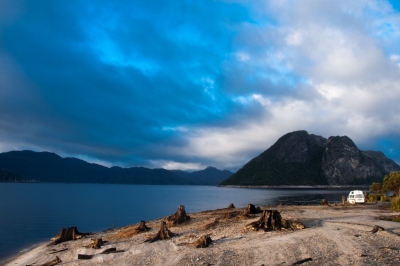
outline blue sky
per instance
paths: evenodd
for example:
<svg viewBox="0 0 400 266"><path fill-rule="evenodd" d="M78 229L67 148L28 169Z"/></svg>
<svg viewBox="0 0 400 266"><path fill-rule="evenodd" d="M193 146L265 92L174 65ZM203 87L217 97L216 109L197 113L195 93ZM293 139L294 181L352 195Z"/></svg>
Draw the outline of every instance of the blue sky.
<svg viewBox="0 0 400 266"><path fill-rule="evenodd" d="M148 1L38 1L0 0L0 152L28 149L39 151L49 151L105 165L160 167L168 169L198 170L210 165L235 171L270 146L283 134L300 129L325 137L348 135L361 150L380 150L400 164L400 4L396 1L361 0L349 1L328 0L280 1Z"/></svg>

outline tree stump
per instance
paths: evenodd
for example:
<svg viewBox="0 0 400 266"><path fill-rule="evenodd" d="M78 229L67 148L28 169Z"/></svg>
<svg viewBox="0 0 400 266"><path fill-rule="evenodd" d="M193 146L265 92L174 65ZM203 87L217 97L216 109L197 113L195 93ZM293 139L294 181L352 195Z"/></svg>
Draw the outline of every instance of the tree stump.
<svg viewBox="0 0 400 266"><path fill-rule="evenodd" d="M235 208L234 204L232 203L231 202L227 208L229 209L234 208Z"/></svg>
<svg viewBox="0 0 400 266"><path fill-rule="evenodd" d="M134 229L135 231L135 233L146 232L150 230L151 228L146 226L145 221L143 220L141 221L140 221L139 225Z"/></svg>
<svg viewBox="0 0 400 266"><path fill-rule="evenodd" d="M373 233L375 233L379 231L384 231L384 228L379 226L375 225L371 231Z"/></svg>
<svg viewBox="0 0 400 266"><path fill-rule="evenodd" d="M182 246L186 246L198 248L205 248L209 246L212 242L212 240L209 235L204 235L192 243L181 243L177 245Z"/></svg>
<svg viewBox="0 0 400 266"><path fill-rule="evenodd" d="M69 228L65 228L61 229L57 235L53 238L51 238L52 242L48 244L48 246L53 245L55 245L66 241L79 239L83 237L84 236L92 234L90 233L80 233L77 229L77 227L71 227Z"/></svg>
<svg viewBox="0 0 400 266"><path fill-rule="evenodd" d="M279 211L273 210L264 210L258 221L253 222L247 225L246 227L254 230L259 230L261 229L265 231L280 230L281 230L282 226L282 220Z"/></svg>
<svg viewBox="0 0 400 266"><path fill-rule="evenodd" d="M342 205L345 206L346 202L346 198L343 194L342 199Z"/></svg>
<svg viewBox="0 0 400 266"><path fill-rule="evenodd" d="M320 205L324 205L328 206L329 205L328 200L324 199L322 199L320 203Z"/></svg>
<svg viewBox="0 0 400 266"><path fill-rule="evenodd" d="M167 217L167 221L170 227L171 226L172 226L183 223L184 222L190 220L190 216L187 215L185 209L186 208L182 205L180 205L176 213Z"/></svg>
<svg viewBox="0 0 400 266"><path fill-rule="evenodd" d="M164 240L169 239L177 235L168 230L168 228L165 221L161 221L160 226L160 228L158 232L155 236L148 239L144 242L149 242L151 243L160 240Z"/></svg>
<svg viewBox="0 0 400 266"><path fill-rule="evenodd" d="M102 245L104 245L104 243L102 239L103 238L98 238L96 239L90 239L93 241L87 246L85 247L90 248L97 249L101 248Z"/></svg>

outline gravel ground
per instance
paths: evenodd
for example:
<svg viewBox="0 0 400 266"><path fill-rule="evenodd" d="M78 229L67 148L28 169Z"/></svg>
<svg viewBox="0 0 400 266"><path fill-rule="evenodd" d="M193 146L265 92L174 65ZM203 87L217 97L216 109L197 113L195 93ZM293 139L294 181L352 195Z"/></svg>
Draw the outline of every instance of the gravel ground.
<svg viewBox="0 0 400 266"><path fill-rule="evenodd" d="M260 207L264 209L275 209L279 210L283 219L301 221L307 228L300 230L286 230L265 232L249 230L246 225L259 219L258 215L252 218L231 217L245 209L227 209L208 211L197 213L189 213L191 220L180 225L169 227L170 231L179 235L167 240L158 241L153 243L144 242L148 237L157 233L161 219L146 222L146 225L152 228L150 231L126 237L126 233L135 225L96 234L87 238L66 242L53 246L42 245L6 263L7 266L44 264L58 256L62 261L59 265L226 265L295 265L303 261L302 265L400 265L400 223L378 220L377 217L397 214L388 209L386 204L378 203L350 206L296 206ZM203 235L209 235L213 241L211 245L206 248L195 248L178 244L193 242ZM83 247L91 242L90 238L101 238L108 241L101 249L90 249ZM105 254L98 254L110 247L116 248L119 253ZM78 254L96 255L89 260L78 260ZM385 231L370 232L375 225L383 227ZM219 220L206 230L205 225L212 223L215 219Z"/></svg>

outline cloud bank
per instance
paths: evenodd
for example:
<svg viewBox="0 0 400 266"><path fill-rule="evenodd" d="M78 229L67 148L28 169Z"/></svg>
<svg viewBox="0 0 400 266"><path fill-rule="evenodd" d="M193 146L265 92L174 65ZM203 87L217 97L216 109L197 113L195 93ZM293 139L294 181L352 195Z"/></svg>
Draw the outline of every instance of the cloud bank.
<svg viewBox="0 0 400 266"><path fill-rule="evenodd" d="M380 150L400 164L400 8L389 1L123 1L117 3L77 1L8 1L0 3L0 151L28 149L53 151L63 156L72 156L107 165L160 167L196 170L210 165L235 171L250 159L266 149L285 133L301 129L326 137L333 135L347 135L363 150Z"/></svg>

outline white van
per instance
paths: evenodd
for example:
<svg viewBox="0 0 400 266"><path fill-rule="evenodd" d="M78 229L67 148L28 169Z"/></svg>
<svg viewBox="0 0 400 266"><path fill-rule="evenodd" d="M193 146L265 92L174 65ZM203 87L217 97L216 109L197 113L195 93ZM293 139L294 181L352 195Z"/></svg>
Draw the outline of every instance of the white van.
<svg viewBox="0 0 400 266"><path fill-rule="evenodd" d="M349 196L348 194L347 200L350 204L361 203L365 203L366 199L365 199L363 191L357 190L353 190L355 191L350 191Z"/></svg>

